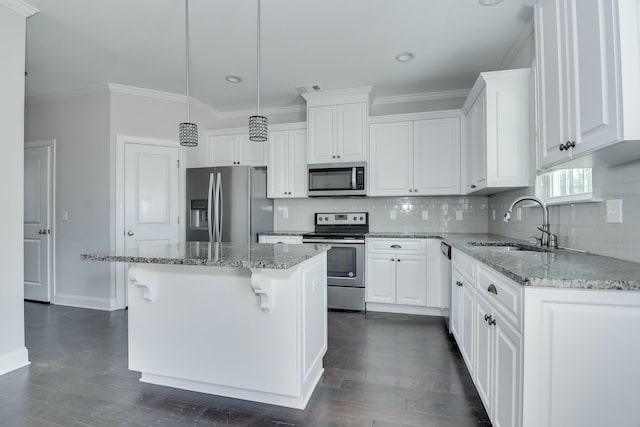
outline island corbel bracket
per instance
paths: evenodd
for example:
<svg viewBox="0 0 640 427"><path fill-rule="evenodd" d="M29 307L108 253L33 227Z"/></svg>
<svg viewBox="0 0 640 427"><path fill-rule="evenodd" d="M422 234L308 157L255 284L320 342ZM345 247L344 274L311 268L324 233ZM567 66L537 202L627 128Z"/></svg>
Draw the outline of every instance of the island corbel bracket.
<svg viewBox="0 0 640 427"><path fill-rule="evenodd" d="M255 294L260 297L260 307L263 312L270 313L272 308L273 302L272 279L267 275L266 275L262 269L251 269L252 274L251 277L251 286Z"/></svg>
<svg viewBox="0 0 640 427"><path fill-rule="evenodd" d="M154 288L143 282L139 281L136 275L137 273L137 267L134 265L130 265L128 272L128 279L131 284L142 289L143 293L142 298L150 303L153 303L156 297L156 293Z"/></svg>

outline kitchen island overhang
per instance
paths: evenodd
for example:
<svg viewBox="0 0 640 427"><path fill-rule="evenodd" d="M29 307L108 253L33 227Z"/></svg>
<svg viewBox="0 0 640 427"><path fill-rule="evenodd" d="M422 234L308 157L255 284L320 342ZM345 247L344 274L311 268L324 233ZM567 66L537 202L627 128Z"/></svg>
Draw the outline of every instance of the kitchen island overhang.
<svg viewBox="0 0 640 427"><path fill-rule="evenodd" d="M129 339L129 369L141 372L141 381L160 385L295 408L304 409L323 373L322 360L327 347L326 245L246 244L195 242L187 242L176 245L149 246L122 254L99 254L83 255L83 259L102 261L128 262Z"/></svg>

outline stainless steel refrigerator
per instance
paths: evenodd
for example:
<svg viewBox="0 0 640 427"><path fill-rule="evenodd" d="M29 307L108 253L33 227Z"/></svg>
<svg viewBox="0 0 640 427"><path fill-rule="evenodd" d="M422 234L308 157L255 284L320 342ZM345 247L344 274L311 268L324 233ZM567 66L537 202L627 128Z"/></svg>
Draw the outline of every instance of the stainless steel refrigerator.
<svg viewBox="0 0 640 427"><path fill-rule="evenodd" d="M273 231L273 201L267 198L267 179L266 168L256 168L245 166L235 166L231 167L203 168L187 169L186 176L187 215L186 234L187 241L200 241L254 243L258 242L258 233Z"/></svg>

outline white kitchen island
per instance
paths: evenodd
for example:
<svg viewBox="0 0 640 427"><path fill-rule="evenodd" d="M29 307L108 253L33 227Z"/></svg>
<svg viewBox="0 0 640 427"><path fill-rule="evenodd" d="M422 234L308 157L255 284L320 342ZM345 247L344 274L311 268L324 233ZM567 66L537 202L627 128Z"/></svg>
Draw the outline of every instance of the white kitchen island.
<svg viewBox="0 0 640 427"><path fill-rule="evenodd" d="M97 254L83 255L84 260L129 262L128 300L129 304L129 369L141 372L141 381L171 387L295 408L304 409L323 372L322 360L327 348L326 245L247 244L188 242L175 245L151 246L122 254Z"/></svg>

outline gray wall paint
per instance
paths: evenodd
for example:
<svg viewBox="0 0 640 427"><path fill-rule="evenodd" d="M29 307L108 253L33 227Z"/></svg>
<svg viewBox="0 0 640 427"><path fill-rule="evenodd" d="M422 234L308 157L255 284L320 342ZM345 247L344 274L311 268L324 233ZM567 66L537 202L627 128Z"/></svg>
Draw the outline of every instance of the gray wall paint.
<svg viewBox="0 0 640 427"><path fill-rule="evenodd" d="M80 253L109 250L109 193L109 114L110 102L108 93L89 95L29 104L26 108L26 140L56 139L57 160L56 171L56 251L56 295L71 297L96 298L101 300L110 298L110 267L108 263L87 262L80 259ZM69 211L69 221L63 221L61 212Z"/></svg>
<svg viewBox="0 0 640 427"><path fill-rule="evenodd" d="M16 352L24 351L24 321L23 230L23 204L24 150L23 146L24 134L24 90L25 36L26 18L0 4L0 52L2 52L2 64L0 68L0 133L0 199L4 205L0 213L0 271L2 275L0 287L0 375L6 370L14 369L18 359Z"/></svg>
<svg viewBox="0 0 640 427"><path fill-rule="evenodd" d="M351 212L362 211L370 213L370 230L375 231L411 231L432 232L487 233L487 197L410 197L388 198L344 198L277 199L274 204L275 214L275 231L313 231L314 212ZM421 220L423 210L428 211L429 220ZM456 209L462 212L462 220L456 220ZM390 211L396 211L396 219L390 219Z"/></svg>

